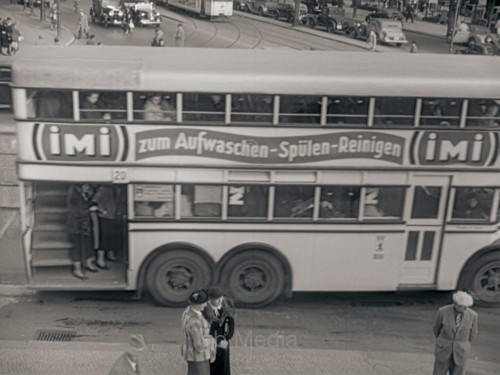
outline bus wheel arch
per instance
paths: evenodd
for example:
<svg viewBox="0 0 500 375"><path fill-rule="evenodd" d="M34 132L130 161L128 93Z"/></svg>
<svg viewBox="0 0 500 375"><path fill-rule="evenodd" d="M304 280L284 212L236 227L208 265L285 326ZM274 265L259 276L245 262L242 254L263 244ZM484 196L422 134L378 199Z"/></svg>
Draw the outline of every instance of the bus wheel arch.
<svg viewBox="0 0 500 375"><path fill-rule="evenodd" d="M164 306L177 307L181 307L186 305L188 296L194 291L200 289L205 288L213 282L214 277L215 263L206 251L195 245L187 243L176 242L161 246L153 251L144 262L141 268L140 277L140 282L142 282L156 302Z"/></svg>
<svg viewBox="0 0 500 375"><path fill-rule="evenodd" d="M477 253L467 261L461 271L458 285L458 289L466 289L470 291L474 298L476 304L480 306L500 305L500 248L498 244L494 247L489 247Z"/></svg>
<svg viewBox="0 0 500 375"><path fill-rule="evenodd" d="M268 305L282 295L290 297L292 293L292 269L289 262L283 254L277 249L266 244L258 243L247 243L235 247L222 257L217 266L218 282L223 284L239 306L254 307L260 307Z"/></svg>

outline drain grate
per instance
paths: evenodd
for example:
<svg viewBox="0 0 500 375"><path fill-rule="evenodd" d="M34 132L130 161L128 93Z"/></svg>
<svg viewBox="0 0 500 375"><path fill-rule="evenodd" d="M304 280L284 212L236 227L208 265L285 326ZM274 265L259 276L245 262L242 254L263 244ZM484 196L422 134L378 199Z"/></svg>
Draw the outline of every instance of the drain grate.
<svg viewBox="0 0 500 375"><path fill-rule="evenodd" d="M62 330L38 330L35 335L34 340L39 341L55 341L62 342L71 341L76 335L76 331Z"/></svg>

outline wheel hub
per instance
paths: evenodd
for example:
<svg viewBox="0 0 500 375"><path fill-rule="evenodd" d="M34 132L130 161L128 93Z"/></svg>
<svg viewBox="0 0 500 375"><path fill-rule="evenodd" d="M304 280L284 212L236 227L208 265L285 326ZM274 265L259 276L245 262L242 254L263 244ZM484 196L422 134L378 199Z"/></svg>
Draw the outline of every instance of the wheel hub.
<svg viewBox="0 0 500 375"><path fill-rule="evenodd" d="M187 269L183 267L174 267L167 271L166 275L166 282L173 290L187 289L191 286L193 279L193 274Z"/></svg>
<svg viewBox="0 0 500 375"><path fill-rule="evenodd" d="M265 285L265 277L263 272L257 269L253 268L245 271L241 273L240 278L240 283L242 287L250 291L254 291L261 288Z"/></svg>
<svg viewBox="0 0 500 375"><path fill-rule="evenodd" d="M490 291L498 292L500 289L500 269L491 269L486 272L483 278L482 283L483 288Z"/></svg>

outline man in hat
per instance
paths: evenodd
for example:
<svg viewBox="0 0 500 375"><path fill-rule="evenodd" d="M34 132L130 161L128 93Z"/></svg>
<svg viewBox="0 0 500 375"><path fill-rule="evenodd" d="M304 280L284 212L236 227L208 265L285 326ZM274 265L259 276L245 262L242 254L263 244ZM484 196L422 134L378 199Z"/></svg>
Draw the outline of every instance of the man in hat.
<svg viewBox="0 0 500 375"><path fill-rule="evenodd" d="M210 361L215 360L216 346L215 339L209 335L209 324L202 315L202 311L205 307L208 300L207 293L201 290L192 293L189 297L189 306L184 310L181 320L181 354L186 361L188 366L187 371L187 375L210 375Z"/></svg>
<svg viewBox="0 0 500 375"><path fill-rule="evenodd" d="M433 375L461 375L465 374L467 356L470 350L471 343L477 335L478 329L478 314L470 308L473 304L473 298L467 293L462 291L458 291L453 294L453 304L444 306L439 309L433 329L436 339L435 350L435 359Z"/></svg>
<svg viewBox="0 0 500 375"><path fill-rule="evenodd" d="M109 373L109 375L140 375L141 373L139 368L138 359L138 353L143 351L147 348L143 336L140 334L132 334L129 339L129 343L131 350L124 353L118 358Z"/></svg>

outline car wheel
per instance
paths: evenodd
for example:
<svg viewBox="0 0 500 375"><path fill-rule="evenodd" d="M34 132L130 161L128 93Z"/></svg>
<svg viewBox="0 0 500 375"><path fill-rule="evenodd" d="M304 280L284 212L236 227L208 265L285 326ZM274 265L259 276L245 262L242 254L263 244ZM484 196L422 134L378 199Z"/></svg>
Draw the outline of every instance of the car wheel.
<svg viewBox="0 0 500 375"><path fill-rule="evenodd" d="M396 47L401 47L402 45L402 43L396 43Z"/></svg>
<svg viewBox="0 0 500 375"><path fill-rule="evenodd" d="M500 304L500 252L497 251L483 256L476 261L469 267L465 270L458 287L463 288L470 289L477 305L488 306L495 306Z"/></svg>
<svg viewBox="0 0 500 375"><path fill-rule="evenodd" d="M313 20L310 17L307 21L307 27L312 28L310 29L314 29L315 28L315 24Z"/></svg>
<svg viewBox="0 0 500 375"><path fill-rule="evenodd" d="M259 8L258 11L258 15L262 17L263 15L264 17L264 12L262 8Z"/></svg>
<svg viewBox="0 0 500 375"><path fill-rule="evenodd" d="M470 38L468 42L469 47L473 47L476 43L474 39L472 38Z"/></svg>
<svg viewBox="0 0 500 375"><path fill-rule="evenodd" d="M354 39L356 39L358 35L357 34L356 30L354 28L350 28L348 32L348 36Z"/></svg>
<svg viewBox="0 0 500 375"><path fill-rule="evenodd" d="M334 21L327 23L327 32L332 33L336 30L336 22Z"/></svg>
<svg viewBox="0 0 500 375"><path fill-rule="evenodd" d="M277 12L274 12L273 17L276 21L277 20L280 18L280 14L279 11L275 11Z"/></svg>

